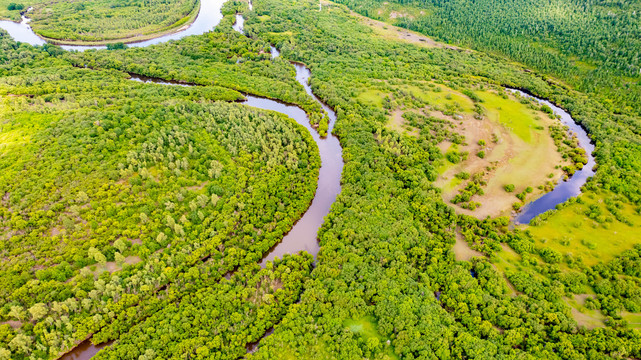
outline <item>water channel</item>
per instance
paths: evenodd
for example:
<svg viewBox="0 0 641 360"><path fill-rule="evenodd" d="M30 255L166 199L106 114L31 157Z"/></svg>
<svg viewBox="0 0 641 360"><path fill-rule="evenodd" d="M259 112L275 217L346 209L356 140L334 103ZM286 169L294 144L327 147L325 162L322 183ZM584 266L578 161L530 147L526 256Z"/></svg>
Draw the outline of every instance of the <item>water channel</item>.
<svg viewBox="0 0 641 360"><path fill-rule="evenodd" d="M328 137L322 138L310 124L308 117L304 110L294 105L246 94L243 104L261 109L277 111L294 119L310 133L318 147L321 159L321 165L316 193L309 208L283 239L267 253L261 261L261 265L285 254L306 251L315 256L318 252L317 232L341 189L340 182L343 166L342 149L338 140L332 133L336 119L335 112L314 95L308 82L312 73L303 64L293 63L296 70L296 79L310 96L320 104L329 117ZM595 163L592 154L594 148L584 130L574 122L568 113L547 101L535 98L539 102L548 105L561 117L561 121L577 135L580 147L585 148L589 162L582 170L578 171L567 181L559 183L552 192L527 205L515 219L515 223L526 223L536 216L579 194L581 186L594 174L593 168ZM222 19L221 7L226 0L201 0L200 11L195 21L188 27L172 34L141 42L129 44L129 46L142 47L178 39L191 35L199 35L212 30ZM36 35L28 24L29 20L23 16L23 22L0 21L0 28L7 30L15 40L35 45L42 45L46 42ZM92 357L107 344L93 345L88 339L60 358L66 360L86 360ZM132 80L167 85L189 85L132 75ZM104 49L104 46L61 46L66 50ZM244 19L241 14L237 14L234 29L243 34ZM273 46L271 52L272 58L278 57L281 53ZM253 343L250 350L255 350L259 343ZM533 97L514 89L524 96ZM249 7L250 11L252 7L251 1Z"/></svg>
<svg viewBox="0 0 641 360"><path fill-rule="evenodd" d="M573 197L578 196L581 192L581 188L594 173L594 168L596 164L593 154L595 147L591 142L587 132L573 120L568 112L546 100L541 99L518 90L510 89L509 90L519 94L524 97L531 98L542 104L549 106L556 114L560 116L560 120L577 139L580 147L584 149L588 158L588 162L581 170L577 170L569 179L565 181L561 180L551 192L545 194L536 200L527 204L515 218L514 221L517 224L527 224L535 217L551 209Z"/></svg>
<svg viewBox="0 0 641 360"><path fill-rule="evenodd" d="M212 30L219 24L223 17L221 10L222 6L228 0L201 0L199 12L195 20L189 26L183 27L172 33L144 41L127 43L131 47L146 47L150 45L166 42L172 40L178 40L184 37L194 35L200 35ZM27 10L22 16L22 21L19 23L6 20L0 20L0 28L6 30L13 39L20 42L28 43L32 45L43 45L47 42L38 36L32 29L29 23L30 20L24 15L29 15ZM69 51L83 51L89 49L106 49L105 45L92 46L86 45L61 45L63 49Z"/></svg>

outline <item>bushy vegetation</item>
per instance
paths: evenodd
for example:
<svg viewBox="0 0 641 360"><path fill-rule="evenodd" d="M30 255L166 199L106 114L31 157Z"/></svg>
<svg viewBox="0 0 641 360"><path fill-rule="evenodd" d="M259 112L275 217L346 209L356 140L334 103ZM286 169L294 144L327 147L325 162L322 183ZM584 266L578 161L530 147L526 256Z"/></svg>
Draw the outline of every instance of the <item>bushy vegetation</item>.
<svg viewBox="0 0 641 360"><path fill-rule="evenodd" d="M245 355L247 345L259 340L266 331L275 325L298 298L302 289L303 282L308 278L312 260L311 255L287 256L281 261L270 263L267 268L261 269L256 265L247 267L233 274L230 280L214 281L206 276L186 278L192 290L183 289L169 293L155 313L123 334L116 343L97 355L96 359L138 359L142 356L146 358L173 358L178 353L196 358L239 359Z"/></svg>
<svg viewBox="0 0 641 360"><path fill-rule="evenodd" d="M442 141L463 142L442 119L409 111L402 118L420 130L418 134L402 134L386 127L394 110L431 106L452 117L467 107L475 110L475 89L521 88L563 106L587 129L597 145L598 172L584 190L613 200L595 207L588 204L583 214L601 225L627 218L641 206L639 118L615 113L594 98L542 78L515 65L481 53L421 47L379 37L343 6L307 1L260 0L246 13L245 36L231 32L231 13L214 33L145 49L127 49L67 54L52 46L35 48L0 37L0 80L3 145L0 176L2 235L2 320L20 321L20 329L0 324L0 356L52 358L93 333L93 341L119 340L99 358L164 358L174 356L237 358L245 356L244 345L275 329L248 359L485 358L604 359L641 357L641 334L626 324L623 312L640 312L639 245L595 265L547 246L528 230L511 230L509 218L480 219L456 214L434 185L439 164L469 155L437 147ZM254 264L300 217L313 195L320 160L310 136L285 117L230 103L246 91L298 104L320 119L320 110L296 82L290 60L305 63L312 71L311 86L320 98L337 111L336 130L343 147L342 189L319 233L321 249L312 273L310 256L289 256L260 270ZM577 322L564 298L592 292L587 305L607 318L600 328L589 329ZM131 82L126 71L201 85L193 87L164 86ZM486 256L467 262L456 262L451 250L457 237ZM476 174L461 174L458 179L469 181L468 193L478 192L483 180ZM270 60L267 45L277 45L282 58ZM440 95L421 97L414 87ZM515 183L520 195L533 191ZM501 261L508 251L513 262Z"/></svg>
<svg viewBox="0 0 641 360"><path fill-rule="evenodd" d="M13 3L9 3L9 6L8 4L7 9L11 11L12 10L22 10L24 9L24 5L20 4Z"/></svg>
<svg viewBox="0 0 641 360"><path fill-rule="evenodd" d="M65 56L55 47L36 48L15 43L5 36L0 39L1 54L2 136L0 224L2 228L0 318L19 322L18 330L2 324L2 352L10 350L14 357L53 358L94 332L94 341L111 340L160 308L164 295L200 287L192 280L202 275L214 282L239 266L256 263L286 233L305 210L313 197L320 164L316 146L308 132L290 118L229 102L242 99L240 92L216 86L188 87L145 84L128 80L129 75L116 70L94 70L74 67L66 60L50 55ZM301 278L292 277L296 287L300 287ZM282 303L275 314L280 314L286 305Z"/></svg>
<svg viewBox="0 0 641 360"><path fill-rule="evenodd" d="M38 35L64 43L97 43L121 39L136 40L143 40L150 35L178 28L194 20L199 8L199 0L130 0L126 1L100 0L83 0L74 2L65 1L37 2L28 4L34 8L27 16L31 19L30 25ZM7 10L22 10L22 5L10 3Z"/></svg>
<svg viewBox="0 0 641 360"><path fill-rule="evenodd" d="M455 215L452 209L442 203L437 189L432 186L435 160L447 156L429 144L435 133L422 137L392 135L385 127L391 112L373 103L354 101L359 92L376 90L390 97L390 109L423 100L409 94L404 97L392 89L401 84L433 80L458 88L474 88L479 82L504 84L526 89L542 97L549 96L566 107L593 132L595 138L613 136L597 130L597 122L617 123L618 116L608 112L599 104L571 90L548 83L534 75L481 54L442 49L425 49L382 40L339 6L324 4L321 13L313 1L293 6L274 1L254 2L255 17L249 16L245 29L277 44L284 57L309 64L313 72L312 85L322 99L339 111L337 128L347 161L343 176L343 189L320 235L322 249L312 279L302 298L272 335L263 340L253 359L290 358L385 358L390 353L401 358L499 358L504 357L571 358L639 356L639 332L610 323L613 327L588 331L575 322L568 306L560 300L565 294L565 285L548 271L534 277L523 271L513 271L508 276L510 283L485 260L469 263L456 263L449 250L454 242L454 229L460 229L469 243L490 254L500 251L502 242L509 244L523 254L527 250L540 257L526 234L508 230L509 219L481 220ZM379 342L347 325L369 317L374 318L375 328ZM637 188L632 185L620 189L633 201L638 201ZM602 174L591 186L618 181L610 174ZM616 136L625 136L638 145L639 138L628 127ZM549 267L558 266L558 256L549 253ZM515 286L522 295L513 297L509 286ZM599 338L601 348L589 346ZM586 107L570 106L578 101ZM437 123L432 131L442 131Z"/></svg>
<svg viewBox="0 0 641 360"><path fill-rule="evenodd" d="M367 16L387 21L449 43L460 44L489 52L507 56L545 74L560 78L587 93L596 95L609 111L641 114L641 88L638 80L641 75L638 50L641 46L639 1L592 1L574 0L562 1L530 0L517 2L505 0L483 0L479 1L463 0L450 1L440 0L339 0L356 11Z"/></svg>

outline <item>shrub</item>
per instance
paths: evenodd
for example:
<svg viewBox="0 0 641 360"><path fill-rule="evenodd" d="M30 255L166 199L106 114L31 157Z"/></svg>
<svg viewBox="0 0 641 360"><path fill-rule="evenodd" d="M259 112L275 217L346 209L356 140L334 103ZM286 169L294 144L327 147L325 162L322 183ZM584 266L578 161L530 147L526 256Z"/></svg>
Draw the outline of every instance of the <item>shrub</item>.
<svg viewBox="0 0 641 360"><path fill-rule="evenodd" d="M127 47L124 43L120 42L116 42L118 43L108 44L106 46L108 50L111 50L124 49Z"/></svg>
<svg viewBox="0 0 641 360"><path fill-rule="evenodd" d="M461 158L458 152L454 151L448 151L445 156L448 161L454 164L459 163L461 160Z"/></svg>
<svg viewBox="0 0 641 360"><path fill-rule="evenodd" d="M22 10L24 9L24 5L22 4L10 3L7 9L10 10Z"/></svg>
<svg viewBox="0 0 641 360"><path fill-rule="evenodd" d="M455 177L462 180L466 180L470 178L470 174L466 172L460 172L456 174Z"/></svg>
<svg viewBox="0 0 641 360"><path fill-rule="evenodd" d="M508 192L513 192L515 188L515 185L513 184L508 184L504 186L505 191Z"/></svg>

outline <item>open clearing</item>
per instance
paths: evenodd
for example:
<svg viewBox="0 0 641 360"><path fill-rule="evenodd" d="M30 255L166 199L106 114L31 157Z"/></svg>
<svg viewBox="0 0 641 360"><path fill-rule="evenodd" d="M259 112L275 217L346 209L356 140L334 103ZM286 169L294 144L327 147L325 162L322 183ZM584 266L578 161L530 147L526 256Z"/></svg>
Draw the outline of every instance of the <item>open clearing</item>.
<svg viewBox="0 0 641 360"><path fill-rule="evenodd" d="M600 311L587 309L584 305L585 303L585 299L591 295L587 294L576 294L571 298L564 298L563 301L571 308L571 312L573 317L579 326L583 326L590 330L598 327L605 327L604 321L605 317Z"/></svg>
<svg viewBox="0 0 641 360"><path fill-rule="evenodd" d="M417 87L406 87L412 96L431 104L420 111L425 115L449 121L453 126L453 130L465 138L463 144L455 144L446 140L439 145L442 152L454 151L460 153L468 153L467 159L455 164L444 160L439 169L440 175L435 184L443 190L443 199L449 203L468 182L455 177L463 171L471 175L483 173L483 179L487 184L483 187L484 195L474 195L472 200L481 204L480 208L469 210L456 206L457 212L481 218L508 215L512 210L512 204L520 201L514 196L529 187L535 189L525 200L529 201L544 193L537 188L549 182L557 182L564 174L558 166L564 163L547 128L557 121L541 111L533 109L527 104L523 104L513 95L509 95L505 98L492 91L476 91L475 94L482 100L479 104L485 113L481 120L474 117L474 104L471 99L459 92L440 86L439 91L427 92ZM409 129L402 119L403 111L398 109L392 116L389 127L415 136L419 129ZM515 192L509 193L504 190L506 184L515 184ZM484 151L484 157L476 156L480 151Z"/></svg>
<svg viewBox="0 0 641 360"><path fill-rule="evenodd" d="M590 193L581 196L583 204L573 203L560 210L558 210L540 225L521 226L527 228L539 242L540 246L544 246L555 250L563 254L570 254L575 258L581 258L586 265L592 265L602 262L607 262L624 251L630 249L636 244L641 243L641 217L632 205L621 202L619 211L622 216L630 221L632 225L626 224L617 220L607 209L604 199L609 196ZM599 214L595 219L589 217L588 213Z"/></svg>
<svg viewBox="0 0 641 360"><path fill-rule="evenodd" d="M456 241L452 249L453 252L457 261L468 261L475 257L484 257L485 255L478 251L472 249L469 245L463 238L458 231L456 234Z"/></svg>
<svg viewBox="0 0 641 360"><path fill-rule="evenodd" d="M387 344L390 339L386 338L378 332L375 318L372 316L368 316L358 319L349 319L344 322L344 326L351 332L360 336L369 344L383 344L387 349L386 353L389 358L394 359L399 359L398 355L395 354L392 347Z"/></svg>

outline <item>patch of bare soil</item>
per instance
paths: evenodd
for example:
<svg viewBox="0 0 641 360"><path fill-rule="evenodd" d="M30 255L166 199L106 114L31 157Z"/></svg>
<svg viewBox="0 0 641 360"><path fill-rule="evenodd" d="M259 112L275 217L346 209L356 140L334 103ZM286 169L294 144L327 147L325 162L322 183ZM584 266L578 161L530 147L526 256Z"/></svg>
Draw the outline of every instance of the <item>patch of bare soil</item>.
<svg viewBox="0 0 641 360"><path fill-rule="evenodd" d="M588 329L593 329L599 327L605 327L605 324L603 324L602 319L597 318L581 312L573 307L571 307L571 312L573 317L579 326L584 326Z"/></svg>
<svg viewBox="0 0 641 360"><path fill-rule="evenodd" d="M61 233L62 229L60 227L56 226L52 228L51 228L50 232L50 236L55 237L53 236L57 236Z"/></svg>
<svg viewBox="0 0 641 360"><path fill-rule="evenodd" d="M454 253L456 261L468 261L475 257L484 257L484 254L478 251L472 249L459 232L456 232L456 241L452 249Z"/></svg>
<svg viewBox="0 0 641 360"><path fill-rule="evenodd" d="M487 119L479 120L467 114L456 120L437 112L433 112L429 115L453 121L455 131L465 137L465 144L459 146L459 151L468 151L468 159L444 171L434 184L443 189L443 199L449 203L469 181L461 181L459 185L453 186L456 173L465 172L471 175L484 172L483 178L487 184L483 187L484 195L475 195L472 200L481 203L480 207L473 210L464 209L458 206L454 206L457 213L473 216L480 219L512 214L512 204L519 201L515 195L529 186L534 190L528 201L543 194L537 187L551 180L555 181L561 178L563 170L554 168L564 162L548 132L536 132L533 143L527 144L513 134L505 126ZM516 184L516 192L508 193L504 189L505 184ZM445 154L452 143L442 143L441 149ZM475 154L482 150L485 152L485 157L481 158ZM546 119L541 122L548 126L553 120ZM487 145L479 146L479 140L484 140ZM548 178L549 173L554 174L552 179ZM492 138L498 139L493 143Z"/></svg>
<svg viewBox="0 0 641 360"><path fill-rule="evenodd" d="M414 17L409 15L405 13L401 13L393 11L392 10L389 17L392 19L407 17L411 19L415 18Z"/></svg>
<svg viewBox="0 0 641 360"><path fill-rule="evenodd" d="M99 276L102 272L107 271L111 273L122 270L122 266L118 265L113 261L106 262L103 267L98 264L85 267L88 269L92 266L96 267L96 271L93 271L94 276ZM136 256L127 256L124 261L122 265L132 265L142 261L140 257ZM67 280L70 281L71 279Z"/></svg>
<svg viewBox="0 0 641 360"><path fill-rule="evenodd" d="M404 119L402 117L405 111L401 110L395 110L392 114L388 127L392 130L394 130L400 133L404 133L415 137L419 137L419 133L418 129L412 127L406 124Z"/></svg>
<svg viewBox="0 0 641 360"><path fill-rule="evenodd" d="M14 329L18 329L22 326L22 322L13 320L10 320L6 321L0 322L0 325L8 324L10 327Z"/></svg>

